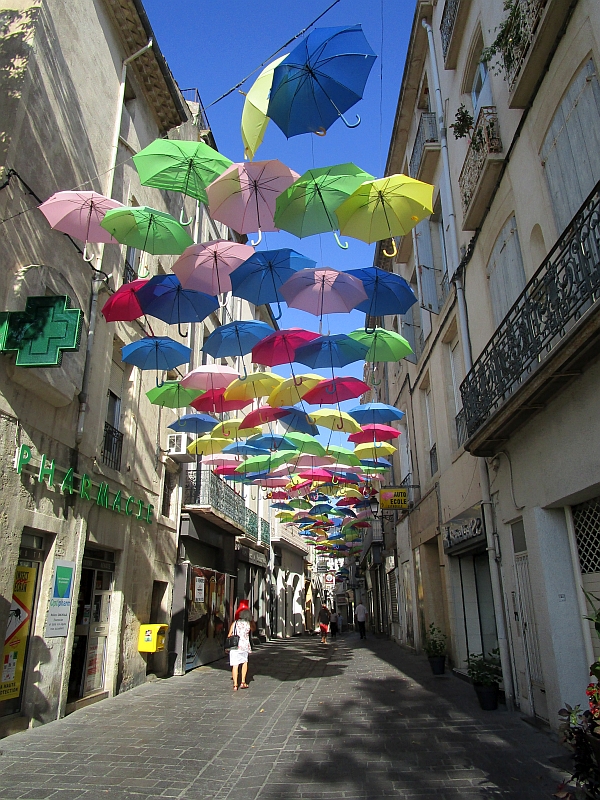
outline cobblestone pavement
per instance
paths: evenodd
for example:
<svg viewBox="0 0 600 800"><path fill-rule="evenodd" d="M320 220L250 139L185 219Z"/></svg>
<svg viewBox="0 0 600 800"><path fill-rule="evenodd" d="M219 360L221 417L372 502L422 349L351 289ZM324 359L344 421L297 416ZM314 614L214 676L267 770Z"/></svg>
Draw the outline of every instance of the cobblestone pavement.
<svg viewBox="0 0 600 800"><path fill-rule="evenodd" d="M341 798L367 800L389 796L403 798L551 798L561 777L557 767L565 753L550 733L538 730L507 711L483 712L478 708L472 687L453 676L434 678L425 659L411 655L389 641L360 641L356 634L346 634L333 646L321 646L315 636L267 644L251 656L250 689L233 693L226 661L193 671L184 677L153 681L124 694L76 712L65 719L0 740L0 800L16 798L67 800L155 800L166 797L190 800L287 800L293 798Z"/></svg>

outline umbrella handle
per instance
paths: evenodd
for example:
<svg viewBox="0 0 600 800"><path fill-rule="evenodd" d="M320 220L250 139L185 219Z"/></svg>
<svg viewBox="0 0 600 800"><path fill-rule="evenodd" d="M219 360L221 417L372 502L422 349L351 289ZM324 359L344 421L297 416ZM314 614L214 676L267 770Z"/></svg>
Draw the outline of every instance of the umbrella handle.
<svg viewBox="0 0 600 800"><path fill-rule="evenodd" d="M348 121L343 114L340 113L339 115L343 121L345 125L349 128L355 128L359 126L361 122L361 119L359 115L355 115L357 116L357 121L354 123L349 123Z"/></svg>
<svg viewBox="0 0 600 800"><path fill-rule="evenodd" d="M336 429L342 431L344 426L344 423L342 419L340 417L339 424L340 422L339 426L336 422Z"/></svg>
<svg viewBox="0 0 600 800"><path fill-rule="evenodd" d="M325 128L321 127L320 126L317 130L313 131L314 134L320 137L325 137L327 132Z"/></svg>
<svg viewBox="0 0 600 800"><path fill-rule="evenodd" d="M326 386L325 389L326 393L332 394L336 394L337 392L337 390L335 386L331 387L330 386Z"/></svg>
<svg viewBox="0 0 600 800"><path fill-rule="evenodd" d="M303 380L302 376L293 376L293 380L294 386L298 387L302 385L303 381Z"/></svg>
<svg viewBox="0 0 600 800"><path fill-rule="evenodd" d="M95 257L94 253L92 255L88 257L87 252L87 250L88 242L86 241L83 252L82 257L85 262L89 263L93 261Z"/></svg>
<svg viewBox="0 0 600 800"><path fill-rule="evenodd" d="M193 215L190 219L186 220L184 218L184 213L185 209L183 205L180 212L179 221L181 225L186 227L190 225L194 221L195 217Z"/></svg>
<svg viewBox="0 0 600 800"><path fill-rule="evenodd" d="M398 253L396 242L394 238L391 239L392 245L392 252L388 254L387 250L383 249L382 251L385 256L389 258L394 258Z"/></svg>
<svg viewBox="0 0 600 800"><path fill-rule="evenodd" d="M188 334L188 332L183 332L181 328L181 323L178 323L178 331L179 335L183 338L187 338Z"/></svg>
<svg viewBox="0 0 600 800"><path fill-rule="evenodd" d="M346 250L349 246L348 242L344 243L341 242L338 232L334 230L333 232L336 242L340 248Z"/></svg>
<svg viewBox="0 0 600 800"><path fill-rule="evenodd" d="M278 315L273 315L274 319L277 320L281 319L282 315L281 303L277 302L278 310Z"/></svg>
<svg viewBox="0 0 600 800"><path fill-rule="evenodd" d="M255 241L250 240L249 244L254 247L261 243L262 239L262 232L259 228L258 233L258 239Z"/></svg>
<svg viewBox="0 0 600 800"><path fill-rule="evenodd" d="M150 274L149 268L148 268L147 264L142 265L144 266L138 266L138 270L137 275L138 278L147 278ZM141 269L145 269L145 274L141 275Z"/></svg>

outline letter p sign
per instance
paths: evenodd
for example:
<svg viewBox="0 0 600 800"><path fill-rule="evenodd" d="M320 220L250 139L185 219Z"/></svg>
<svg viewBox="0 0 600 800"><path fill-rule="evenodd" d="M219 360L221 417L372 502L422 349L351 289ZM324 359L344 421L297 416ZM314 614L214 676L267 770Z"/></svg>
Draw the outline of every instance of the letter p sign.
<svg viewBox="0 0 600 800"><path fill-rule="evenodd" d="M31 459L32 453L31 448L27 445L21 445L15 454L15 458L14 465L18 474L21 474L23 467L29 463Z"/></svg>

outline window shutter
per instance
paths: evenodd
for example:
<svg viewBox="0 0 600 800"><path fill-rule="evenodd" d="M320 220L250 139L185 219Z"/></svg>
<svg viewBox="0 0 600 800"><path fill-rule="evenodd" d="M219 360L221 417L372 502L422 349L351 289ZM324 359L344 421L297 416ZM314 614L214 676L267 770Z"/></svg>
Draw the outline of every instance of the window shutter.
<svg viewBox="0 0 600 800"><path fill-rule="evenodd" d="M415 227L416 235L419 277L420 295L420 305L434 313L439 313L437 286L434 253L430 225L429 220L424 220Z"/></svg>
<svg viewBox="0 0 600 800"><path fill-rule="evenodd" d="M502 321L522 291L526 282L515 217L511 217L505 225L498 237L489 260L487 269L490 282L490 289L495 322L497 327Z"/></svg>
<svg viewBox="0 0 600 800"><path fill-rule="evenodd" d="M416 364L416 340L417 332L414 323L414 311L416 304L409 309L406 315L400 317L400 334L408 341L414 353L405 357L406 360Z"/></svg>

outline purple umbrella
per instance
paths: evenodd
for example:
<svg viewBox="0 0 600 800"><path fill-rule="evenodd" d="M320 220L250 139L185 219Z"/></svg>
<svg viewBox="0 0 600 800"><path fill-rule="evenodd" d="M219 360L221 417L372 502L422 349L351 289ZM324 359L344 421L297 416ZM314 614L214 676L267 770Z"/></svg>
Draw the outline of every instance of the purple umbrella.
<svg viewBox="0 0 600 800"><path fill-rule="evenodd" d="M346 273L327 267L300 270L290 277L279 289L288 306L299 309L320 317L325 314L336 313L347 313L368 298L361 281Z"/></svg>

